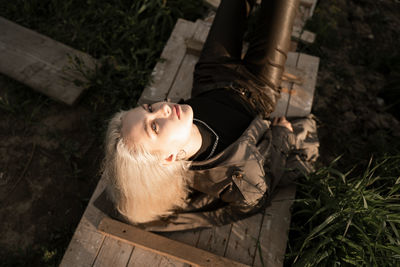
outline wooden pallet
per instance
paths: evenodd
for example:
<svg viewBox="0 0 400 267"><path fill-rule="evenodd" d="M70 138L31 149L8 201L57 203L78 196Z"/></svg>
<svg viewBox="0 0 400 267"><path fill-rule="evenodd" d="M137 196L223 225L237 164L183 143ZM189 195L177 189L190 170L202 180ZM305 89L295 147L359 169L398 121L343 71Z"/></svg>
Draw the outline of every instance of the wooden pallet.
<svg viewBox="0 0 400 267"><path fill-rule="evenodd" d="M270 206L263 212L235 223L219 227L181 232L167 233L162 236L140 230L134 227L111 220L101 211L92 204L105 189L105 181L101 178L65 254L60 266L187 266L191 265L212 266L282 266L287 240L287 234L290 223L290 208L295 196L295 186L280 189L274 197ZM204 42L209 30L209 24L199 20L195 23L179 19L161 55L163 59L155 66L153 74L153 83L144 90L140 99L140 103L159 101L168 98L173 101L189 98L192 84L194 66L198 59L198 51L201 47L194 49L192 43L200 44ZM299 96L298 101L303 101L302 96L311 104L318 66L318 58L296 53L290 53L286 67L295 75L302 75L303 84L285 83L287 97L283 96L280 101L284 111L289 110L286 106ZM307 109L302 110L301 116L309 113L310 104ZM296 94L290 92L296 90Z"/></svg>
<svg viewBox="0 0 400 267"><path fill-rule="evenodd" d="M0 72L56 100L70 105L74 104L81 94L83 90L82 86L77 86L73 81L86 81L80 72L73 70L71 62L76 56L89 69L94 70L96 61L88 55L82 52L78 51L38 33L18 25L4 18L0 17Z"/></svg>

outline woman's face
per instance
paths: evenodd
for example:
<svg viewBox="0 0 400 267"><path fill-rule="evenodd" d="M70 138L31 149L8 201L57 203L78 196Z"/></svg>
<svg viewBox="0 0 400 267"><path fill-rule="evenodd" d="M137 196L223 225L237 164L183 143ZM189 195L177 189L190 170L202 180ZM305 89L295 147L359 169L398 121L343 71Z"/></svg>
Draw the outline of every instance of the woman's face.
<svg viewBox="0 0 400 267"><path fill-rule="evenodd" d="M179 151L185 147L190 140L193 126L193 113L192 108L188 105L182 105L166 102L158 102L150 105L146 104L130 110L122 119L122 135L129 143L142 144L149 152L159 152L166 158L172 154L176 155Z"/></svg>

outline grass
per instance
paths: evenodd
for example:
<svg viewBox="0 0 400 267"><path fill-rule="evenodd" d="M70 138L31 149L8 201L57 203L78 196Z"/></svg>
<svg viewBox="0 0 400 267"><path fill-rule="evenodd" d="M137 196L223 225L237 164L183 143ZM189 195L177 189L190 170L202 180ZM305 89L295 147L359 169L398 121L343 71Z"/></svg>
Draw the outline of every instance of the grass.
<svg viewBox="0 0 400 267"><path fill-rule="evenodd" d="M380 266L396 265L399 261L399 213L399 172L400 160L398 156L387 156L353 168L355 154L364 159L379 150L379 156L390 150L392 155L398 154L398 143L394 146L390 134L384 129L374 132L354 135L350 138L339 130L342 126L338 122L334 140L341 146L357 150L338 168L337 162L322 168L304 179L298 187L298 199L294 208L287 260L287 265L305 266L328 265L351 265ZM89 0L85 1L71 0L16 0L12 1L0 0L0 15L75 48L88 53L100 61L102 67L87 75L89 82L81 85L87 88L86 93L79 104L97 115L89 122L91 134L101 143L107 118L116 111L134 106L144 87L148 84L151 72L177 19L181 17L192 20L200 16L204 10L200 0ZM342 26L349 27L342 0L330 1L327 9L318 9L312 20L306 27L317 34L317 41L312 45L299 47L304 52L321 57L321 66L326 67L330 61L324 48L333 50L342 45L344 40L340 35ZM62 229L53 232L46 243L40 244L39 248L10 252L0 266L57 266L72 235L73 229ZM0 95L0 110L34 124L41 112L52 101L18 84L0 76L12 85L12 90ZM353 47L352 63L365 64L379 72L387 72L396 79L388 83L385 90L390 96L398 93L398 53L393 56L390 50L383 51L383 56L374 55L369 58L368 47ZM82 159L73 140L66 139L64 146L60 147L61 154L71 166L71 175L79 178L83 169L76 163ZM332 65L335 72L332 82L353 82L353 76L342 66ZM373 22L386 23L378 13L369 19ZM335 125L333 116L324 118ZM379 31L379 25L375 23L372 30ZM88 199L83 199L81 204L85 206ZM377 42L388 38L375 38Z"/></svg>
<svg viewBox="0 0 400 267"><path fill-rule="evenodd" d="M307 177L300 182L292 216L292 230L289 240L290 244L287 261L294 266L338 266L343 264L358 266L396 266L400 261L400 156L392 156L377 160L371 160L369 164L362 169L366 170L360 175L354 175L354 169L344 173L335 168L335 161L329 166L320 169Z"/></svg>

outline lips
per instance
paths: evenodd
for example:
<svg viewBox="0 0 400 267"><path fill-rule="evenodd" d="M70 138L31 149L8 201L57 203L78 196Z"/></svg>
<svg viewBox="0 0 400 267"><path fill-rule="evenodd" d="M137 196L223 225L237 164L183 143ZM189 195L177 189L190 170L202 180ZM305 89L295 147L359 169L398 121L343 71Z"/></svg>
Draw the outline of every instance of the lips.
<svg viewBox="0 0 400 267"><path fill-rule="evenodd" d="M176 112L177 117L178 115L178 119L180 119L180 107L178 105L174 105L175 110Z"/></svg>

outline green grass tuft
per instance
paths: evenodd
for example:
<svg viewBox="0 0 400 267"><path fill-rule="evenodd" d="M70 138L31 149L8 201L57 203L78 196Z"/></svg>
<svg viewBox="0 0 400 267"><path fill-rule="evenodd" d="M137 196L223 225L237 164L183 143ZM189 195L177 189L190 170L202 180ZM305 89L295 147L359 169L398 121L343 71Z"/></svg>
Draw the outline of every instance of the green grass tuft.
<svg viewBox="0 0 400 267"><path fill-rule="evenodd" d="M292 220L292 230L289 242L289 252L287 256L287 262L296 266L336 265L377 266L394 266L399 263L400 257L400 155L377 160L371 160L362 175L354 175L354 169L346 173L334 169L335 162L328 167L324 167L303 179L299 184L297 198L295 202Z"/></svg>

